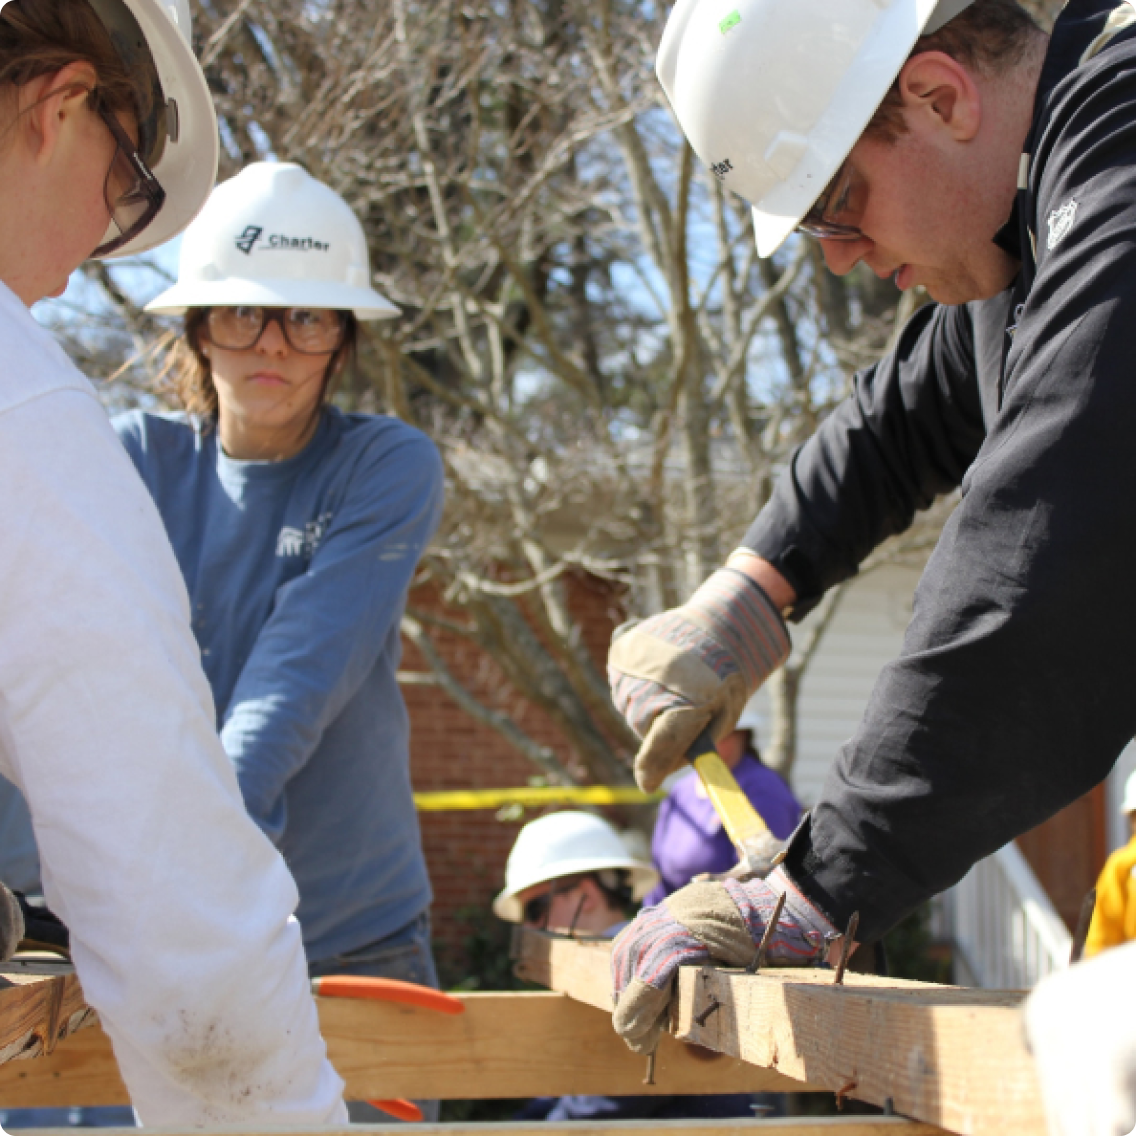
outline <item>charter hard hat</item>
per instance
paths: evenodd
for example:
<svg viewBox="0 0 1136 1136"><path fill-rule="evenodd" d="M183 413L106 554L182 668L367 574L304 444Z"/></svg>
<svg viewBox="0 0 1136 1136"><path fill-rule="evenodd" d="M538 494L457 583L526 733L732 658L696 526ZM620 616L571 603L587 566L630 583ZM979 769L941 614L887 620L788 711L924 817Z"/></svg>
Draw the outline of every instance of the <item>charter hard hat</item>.
<svg viewBox="0 0 1136 1136"><path fill-rule="evenodd" d="M782 244L827 186L880 105L920 35L936 31L974 0L678 0L667 21L656 61L657 74L680 125L692 147L723 185L751 203L759 255L768 257Z"/></svg>
<svg viewBox="0 0 1136 1136"><path fill-rule="evenodd" d="M1136 771L1126 779L1125 786L1124 797L1121 806L1121 812L1125 814L1136 812Z"/></svg>
<svg viewBox="0 0 1136 1136"><path fill-rule="evenodd" d="M191 48L191 19L188 0L87 0L108 32L117 52L133 75L149 74L151 62L160 88L156 92L150 116L138 125L142 139L142 155L167 195L154 220L135 238L106 255L108 259L136 254L165 243L183 230L206 202L216 178L219 150L217 119L202 70ZM103 240L110 241L119 234L112 221Z"/></svg>
<svg viewBox="0 0 1136 1136"><path fill-rule="evenodd" d="M631 875L634 898L641 899L657 880L657 873L651 865L633 857L619 834L608 822L592 814L576 811L562 811L534 820L522 828L510 853L506 869L506 886L493 902L494 913L501 919L511 922L522 922L524 908L516 895L536 885L567 876L613 869L627 870Z"/></svg>
<svg viewBox="0 0 1136 1136"><path fill-rule="evenodd" d="M277 307L303 306L353 311L360 320L394 317L399 309L370 286L369 254L362 225L342 197L294 163L256 162L216 187L182 241L177 282L146 306L147 311L177 315L192 307L251 305Z"/></svg>

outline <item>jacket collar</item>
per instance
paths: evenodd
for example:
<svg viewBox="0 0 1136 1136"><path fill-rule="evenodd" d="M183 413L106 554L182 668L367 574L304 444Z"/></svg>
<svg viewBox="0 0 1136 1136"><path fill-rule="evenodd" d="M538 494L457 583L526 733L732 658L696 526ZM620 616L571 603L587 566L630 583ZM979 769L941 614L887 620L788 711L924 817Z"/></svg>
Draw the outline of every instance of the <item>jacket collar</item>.
<svg viewBox="0 0 1136 1136"><path fill-rule="evenodd" d="M1028 192L1029 162L1046 116L1050 96L1056 87L1081 64L1084 53L1103 31L1109 16L1124 0L1068 0L1054 25L1035 95L1033 115L1020 167L1018 191L1009 217L994 239L998 246L1021 261L1029 234L1024 220L1023 195Z"/></svg>

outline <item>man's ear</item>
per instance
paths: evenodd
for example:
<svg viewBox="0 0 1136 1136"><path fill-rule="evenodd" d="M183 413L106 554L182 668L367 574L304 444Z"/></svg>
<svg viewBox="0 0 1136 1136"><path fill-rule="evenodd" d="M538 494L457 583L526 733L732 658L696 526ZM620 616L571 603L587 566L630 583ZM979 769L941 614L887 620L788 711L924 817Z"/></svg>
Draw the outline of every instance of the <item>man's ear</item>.
<svg viewBox="0 0 1136 1136"><path fill-rule="evenodd" d="M44 163L50 160L59 144L62 133L79 115L87 113L87 99L97 83L97 75L92 65L85 61L75 61L56 72L38 77L20 88L18 94L18 119L23 137L31 149L35 162Z"/></svg>
<svg viewBox="0 0 1136 1136"><path fill-rule="evenodd" d="M927 128L937 130L945 129L955 141L970 141L977 135L982 119L982 97L980 89L967 67L944 52L933 51L914 55L903 67L897 81L903 103L907 125L912 129Z"/></svg>

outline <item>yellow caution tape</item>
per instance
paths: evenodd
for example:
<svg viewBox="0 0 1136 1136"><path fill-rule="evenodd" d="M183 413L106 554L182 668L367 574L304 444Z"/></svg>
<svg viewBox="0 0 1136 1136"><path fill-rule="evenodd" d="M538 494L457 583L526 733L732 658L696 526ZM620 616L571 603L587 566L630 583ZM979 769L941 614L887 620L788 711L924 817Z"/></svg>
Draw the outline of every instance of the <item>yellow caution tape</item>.
<svg viewBox="0 0 1136 1136"><path fill-rule="evenodd" d="M519 805L523 807L536 807L554 804L602 805L627 804L651 804L662 800L666 794L659 792L649 794L630 787L589 786L583 787L566 786L420 792L413 795L418 811L450 811L495 809L508 805Z"/></svg>

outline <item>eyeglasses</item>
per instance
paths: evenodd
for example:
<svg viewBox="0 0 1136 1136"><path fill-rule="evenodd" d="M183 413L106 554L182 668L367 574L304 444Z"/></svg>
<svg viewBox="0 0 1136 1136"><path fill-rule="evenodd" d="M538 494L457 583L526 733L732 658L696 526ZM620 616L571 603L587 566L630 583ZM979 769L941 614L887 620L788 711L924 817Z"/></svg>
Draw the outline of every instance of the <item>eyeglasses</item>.
<svg viewBox="0 0 1136 1136"><path fill-rule="evenodd" d="M142 158L133 142L113 112L107 108L95 87L89 94L91 106L108 128L116 143L116 149L107 173L104 185L104 196L107 208L118 235L104 242L92 253L94 257L104 256L122 247L143 231L155 218L166 200L166 193Z"/></svg>
<svg viewBox="0 0 1136 1136"><path fill-rule="evenodd" d="M526 902L523 909L523 920L525 924L543 925L548 917L553 899L556 894L554 890L550 891L534 897Z"/></svg>
<svg viewBox="0 0 1136 1136"><path fill-rule="evenodd" d="M317 355L331 353L342 347L346 332L346 319L343 312L331 309L291 307L285 308L238 305L240 306L211 308L206 320L206 334L214 345L227 350L247 350L258 343L267 323L275 322L280 326L285 340L292 349L302 354Z"/></svg>
<svg viewBox="0 0 1136 1136"><path fill-rule="evenodd" d="M857 219L862 211L862 201L853 201L854 195L862 198L861 185L847 160L840 167L828 185L797 227L798 231L820 240L851 241L863 239L864 235L858 225L851 223L851 219Z"/></svg>

